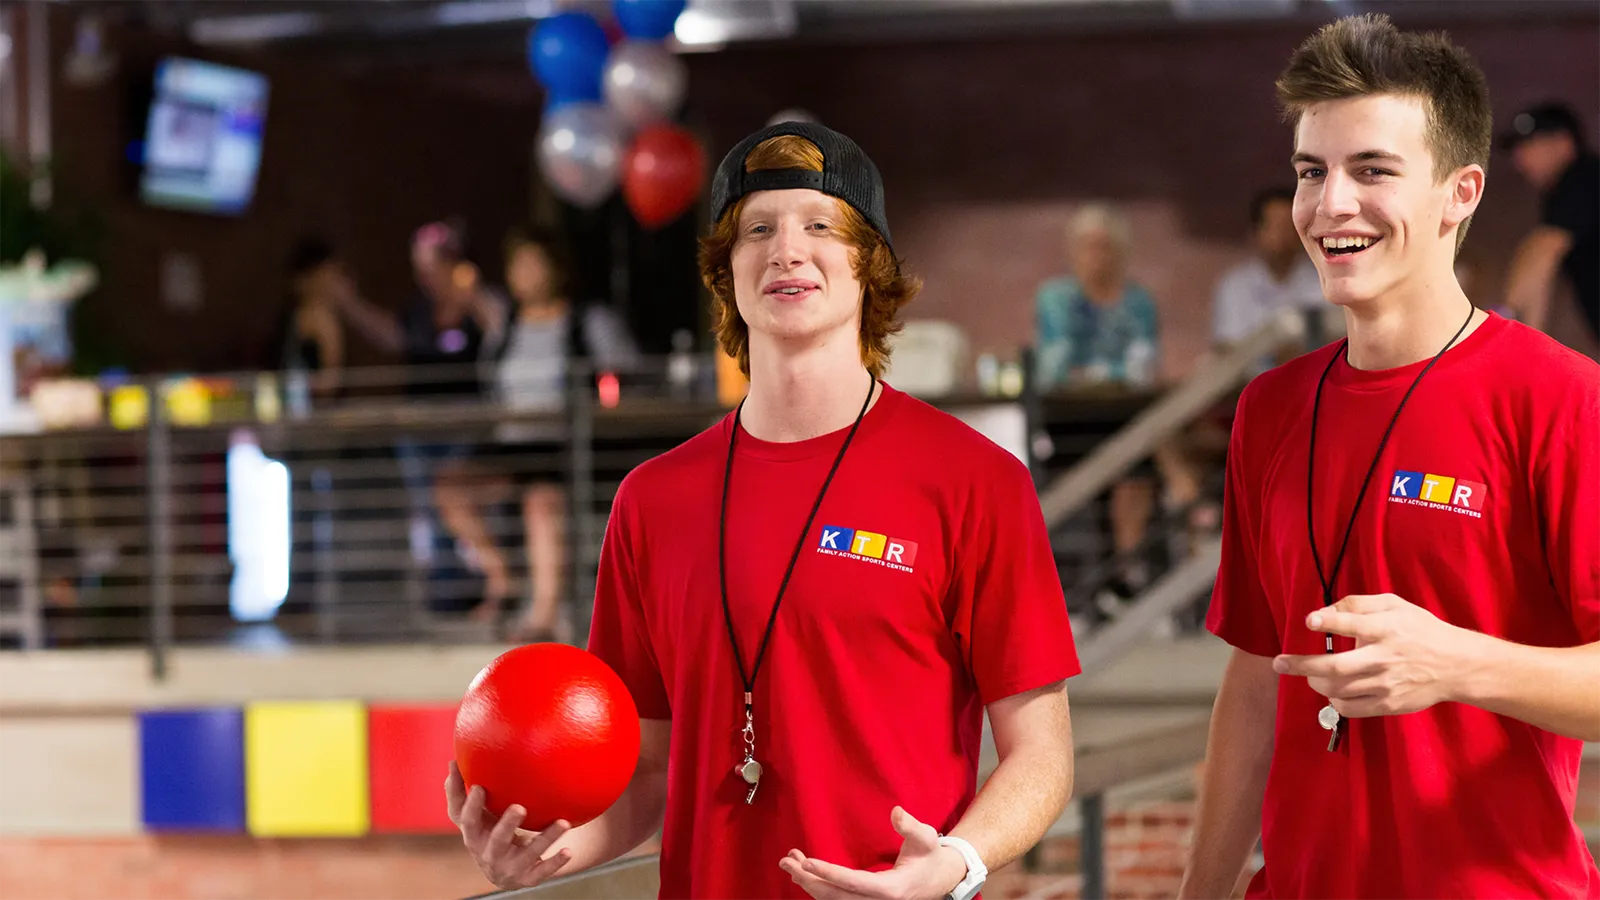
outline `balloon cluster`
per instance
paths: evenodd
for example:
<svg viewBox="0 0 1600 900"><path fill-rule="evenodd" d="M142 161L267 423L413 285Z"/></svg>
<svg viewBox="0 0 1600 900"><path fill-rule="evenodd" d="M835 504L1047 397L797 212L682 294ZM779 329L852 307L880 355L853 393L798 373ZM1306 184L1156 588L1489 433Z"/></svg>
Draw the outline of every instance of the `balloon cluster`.
<svg viewBox="0 0 1600 900"><path fill-rule="evenodd" d="M555 194L578 207L595 208L605 201L619 185L634 217L647 228L660 228L693 207L703 184L705 160L703 148L693 135L673 122L683 102L687 79L685 64L664 45L687 0L612 0L618 34L614 37L594 18L582 12L565 12L543 19L529 35L529 64L548 96L538 138L538 165Z"/></svg>

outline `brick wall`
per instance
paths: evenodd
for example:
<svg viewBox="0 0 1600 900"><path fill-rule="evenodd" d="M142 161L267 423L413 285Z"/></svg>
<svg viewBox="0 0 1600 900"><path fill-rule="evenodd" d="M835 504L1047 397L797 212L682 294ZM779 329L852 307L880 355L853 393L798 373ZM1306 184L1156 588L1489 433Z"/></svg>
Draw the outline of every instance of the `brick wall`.
<svg viewBox="0 0 1600 900"><path fill-rule="evenodd" d="M271 900L438 900L471 896L490 890L455 837L375 837L356 840L259 840L233 837L178 837L89 840L0 839L0 897L15 900ZM1108 892L1112 900L1156 900L1177 894L1194 810L1192 800L1172 800L1132 804L1109 814L1105 838ZM992 873L984 895L992 900L1078 900L1082 890L1077 836L1047 840L1039 849L1031 872L1020 862ZM1600 759L1585 761L1577 813L1579 821L1600 822ZM1240 878L1239 897L1249 879Z"/></svg>
<svg viewBox="0 0 1600 900"><path fill-rule="evenodd" d="M433 900L471 896L491 889L456 838L367 838L356 840L256 840L246 837L149 837L102 839L0 839L0 896L13 900L266 900Z"/></svg>
<svg viewBox="0 0 1600 900"><path fill-rule="evenodd" d="M1153 900L1175 896L1181 882L1194 812L1193 799L1137 803L1108 814L1105 837L1107 890L1111 900ZM1035 869L1028 872L1020 862L993 873L984 894L992 900L1079 900L1082 884L1077 836L1048 840L1037 849ZM1581 823L1600 824L1600 759L1586 759L1581 769L1575 817ZM1235 894L1241 898L1254 869L1246 867ZM1600 848L1591 844L1591 851L1600 856ZM1195 767L1195 778L1201 777L1201 767Z"/></svg>
<svg viewBox="0 0 1600 900"><path fill-rule="evenodd" d="M1168 374L1181 375L1207 340L1211 289L1222 270L1244 252L1246 199L1259 185L1288 179L1290 135L1273 110L1272 81L1291 50L1309 32L1306 23L1253 23L883 45L737 47L690 57L689 122L705 136L712 159L780 108L803 105L867 145L884 171L897 244L927 286L907 315L953 319L968 329L976 347L1010 348L1030 339L1036 283L1065 268L1062 229L1075 205L1091 198L1128 204L1138 233L1132 271L1155 292L1162 317ZM203 369L247 364L263 355L282 304L282 253L302 229L326 230L346 246L364 287L379 302L398 306L409 291L405 237L424 218L460 211L487 237L524 212L539 188L529 163L540 98L523 62L487 57L480 66L349 71L328 60L265 51L222 59L265 70L274 81L258 204L238 222L151 210L132 197L121 147L138 114L123 97L157 55L182 47L131 38L117 46L125 61L122 76L99 89L60 87L55 96L61 194L99 206L110 235L105 283L85 312L137 366ZM1553 95L1568 98L1600 134L1600 15L1578 3L1566 22L1415 21L1416 27L1444 27L1484 65L1501 128L1519 106ZM1535 195L1497 151L1491 163L1490 189L1464 252L1482 269L1484 303L1498 301L1501 273L1519 236L1535 221ZM156 299L160 258L169 249L195 254L205 274L207 306L196 313L170 313ZM372 360L358 341L356 361Z"/></svg>

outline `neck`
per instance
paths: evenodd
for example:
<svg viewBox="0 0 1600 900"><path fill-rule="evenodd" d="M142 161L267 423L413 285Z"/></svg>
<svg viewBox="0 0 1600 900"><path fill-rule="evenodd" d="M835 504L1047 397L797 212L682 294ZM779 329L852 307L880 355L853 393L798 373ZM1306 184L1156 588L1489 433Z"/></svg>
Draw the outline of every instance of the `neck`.
<svg viewBox="0 0 1600 900"><path fill-rule="evenodd" d="M1298 261L1304 257L1304 252L1297 247L1293 253L1275 256L1269 255L1263 256L1263 260L1274 280L1281 282L1285 281L1293 271Z"/></svg>
<svg viewBox="0 0 1600 900"><path fill-rule="evenodd" d="M1085 294L1090 300L1101 303L1111 303L1120 298L1123 290L1124 279L1119 273L1092 279L1083 279L1082 283Z"/></svg>
<svg viewBox="0 0 1600 900"><path fill-rule="evenodd" d="M545 318L564 311L565 305L561 299L548 295L520 298L521 313L524 318L529 319Z"/></svg>
<svg viewBox="0 0 1600 900"><path fill-rule="evenodd" d="M752 333L750 346L751 362L750 387L739 418L745 431L758 439L775 442L791 442L809 439L849 427L861 412L870 379L851 334L841 353L838 341L797 351L786 351ZM873 403L881 394L881 386L874 390Z"/></svg>
<svg viewBox="0 0 1600 900"><path fill-rule="evenodd" d="M1376 370L1401 367L1431 358L1439 352L1466 320L1471 302L1451 276L1431 289L1424 285L1410 296L1389 296L1378 301L1345 307L1348 341L1347 359L1352 367L1363 370ZM1486 314L1476 310L1458 342L1471 334L1486 318Z"/></svg>

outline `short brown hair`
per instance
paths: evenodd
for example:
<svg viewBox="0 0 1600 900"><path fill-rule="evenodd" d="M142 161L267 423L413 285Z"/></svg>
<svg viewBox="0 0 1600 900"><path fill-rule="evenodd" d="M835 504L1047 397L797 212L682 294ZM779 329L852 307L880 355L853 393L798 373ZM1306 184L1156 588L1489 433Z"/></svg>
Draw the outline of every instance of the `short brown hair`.
<svg viewBox="0 0 1600 900"><path fill-rule="evenodd" d="M1296 50L1275 86L1287 120L1296 124L1307 108L1317 102L1384 94L1411 96L1423 99L1426 117L1425 141L1434 159L1435 181L1462 167L1474 163L1487 169L1492 142L1493 119L1485 76L1467 52L1452 43L1443 31L1423 34L1399 31L1385 14L1347 16L1323 27ZM1470 222L1470 217L1460 224L1457 237L1458 249Z"/></svg>
<svg viewBox="0 0 1600 900"><path fill-rule="evenodd" d="M863 366L881 378L890 354L888 338L902 329L898 311L913 299L920 288L920 280L906 274L887 242L857 210L838 199L842 214L840 233L855 248L854 274L864 287L859 342ZM750 374L748 328L737 310L730 259L737 239L738 220L747 198L742 198L726 212L700 244L701 278L713 297L714 329L721 348L737 361L743 374ZM746 156L745 171L796 168L822 172L824 160L821 150L812 142L796 135L780 135L761 142Z"/></svg>

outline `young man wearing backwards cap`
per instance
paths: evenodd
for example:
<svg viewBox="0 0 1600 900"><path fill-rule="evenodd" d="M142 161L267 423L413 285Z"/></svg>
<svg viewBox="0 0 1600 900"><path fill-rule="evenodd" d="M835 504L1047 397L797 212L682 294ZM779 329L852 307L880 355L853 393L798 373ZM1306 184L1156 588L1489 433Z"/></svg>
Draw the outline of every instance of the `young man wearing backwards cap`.
<svg viewBox="0 0 1600 900"><path fill-rule="evenodd" d="M1487 87L1476 65L1444 36L1401 33L1382 17L1358 17L1328 25L1297 50L1277 85L1294 125L1295 225L1319 272L1325 298L1343 308L1349 337L1257 377L1241 395L1229 456L1222 558L1207 625L1235 648L1218 693L1184 898L1230 897L1258 832L1266 861L1248 887L1247 897L1600 897L1600 875L1573 818L1582 742L1600 738L1600 367L1528 327L1476 309L1452 275L1453 259L1483 194L1492 130Z"/></svg>
<svg viewBox="0 0 1600 900"><path fill-rule="evenodd" d="M750 376L748 398L720 424L631 472L618 491L605 537L589 648L619 672L640 708L644 741L638 773L622 799L598 820L574 829L519 833L516 806L496 824L483 822L482 790L464 797L458 775L450 779L451 808L482 871L501 887L532 884L613 859L640 844L662 824L661 897L973 897L986 875L1036 844L1069 799L1073 758L1065 680L1079 671L1063 594L1037 496L1025 465L975 430L879 381L899 310L917 291L893 252L878 169L850 139L817 124L790 121L744 138L721 162L712 189L713 232L702 243L701 273L716 303L720 344ZM988 712L1000 763L979 793L976 783L984 711Z"/></svg>

